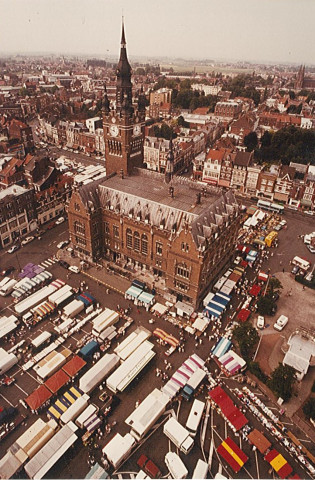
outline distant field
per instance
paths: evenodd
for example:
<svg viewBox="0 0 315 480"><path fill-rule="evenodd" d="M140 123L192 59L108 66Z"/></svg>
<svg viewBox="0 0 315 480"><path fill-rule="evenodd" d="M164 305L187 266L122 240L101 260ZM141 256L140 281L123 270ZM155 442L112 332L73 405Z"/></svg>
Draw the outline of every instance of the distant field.
<svg viewBox="0 0 315 480"><path fill-rule="evenodd" d="M167 70L173 67L174 73L191 72L196 71L196 73L207 73L213 71L217 73L245 73L243 74L252 73L255 69L253 68L235 68L223 67L208 65L196 65L191 64L187 65L177 64L179 65L173 64L161 64L161 71Z"/></svg>

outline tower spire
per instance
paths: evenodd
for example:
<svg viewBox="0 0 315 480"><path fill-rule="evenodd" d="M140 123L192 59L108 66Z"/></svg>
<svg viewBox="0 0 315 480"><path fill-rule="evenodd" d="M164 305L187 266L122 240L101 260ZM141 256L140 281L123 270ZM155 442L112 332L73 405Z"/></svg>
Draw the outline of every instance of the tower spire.
<svg viewBox="0 0 315 480"><path fill-rule="evenodd" d="M126 43L124 23L124 18L122 18L122 28L121 43L120 56L116 72L117 77L116 96L116 107L118 111L121 111L121 108L124 101L125 95L127 95L127 102L128 108L132 113L132 91L131 74L132 70L128 60L126 47Z"/></svg>
<svg viewBox="0 0 315 480"><path fill-rule="evenodd" d="M124 16L122 16L122 31L121 42L121 46L124 46L125 48L126 44L125 36L124 23Z"/></svg>

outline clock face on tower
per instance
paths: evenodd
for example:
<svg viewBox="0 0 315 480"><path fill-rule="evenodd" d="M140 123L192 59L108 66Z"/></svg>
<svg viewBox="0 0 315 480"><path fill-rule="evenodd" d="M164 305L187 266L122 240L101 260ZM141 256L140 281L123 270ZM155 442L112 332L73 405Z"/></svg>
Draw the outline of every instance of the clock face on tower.
<svg viewBox="0 0 315 480"><path fill-rule="evenodd" d="M115 137L118 136L119 132L119 127L116 125L111 125L109 129L110 134Z"/></svg>
<svg viewBox="0 0 315 480"><path fill-rule="evenodd" d="M133 129L133 133L136 137L137 136L141 134L141 126L139 125L135 125Z"/></svg>

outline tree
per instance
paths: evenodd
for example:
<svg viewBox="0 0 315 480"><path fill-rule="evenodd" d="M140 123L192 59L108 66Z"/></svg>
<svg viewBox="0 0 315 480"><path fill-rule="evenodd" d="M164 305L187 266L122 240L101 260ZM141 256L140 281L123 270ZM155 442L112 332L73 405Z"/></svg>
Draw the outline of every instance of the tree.
<svg viewBox="0 0 315 480"><path fill-rule="evenodd" d="M245 360L250 360L257 344L259 340L259 336L257 330L253 327L249 321L247 321L235 327L233 331L233 337L237 342L239 346L241 354Z"/></svg>
<svg viewBox="0 0 315 480"><path fill-rule="evenodd" d="M268 286L267 295L271 297L272 297L274 293L279 293L282 289L283 287L280 281L280 280L275 277L271 277L269 281Z"/></svg>
<svg viewBox="0 0 315 480"><path fill-rule="evenodd" d="M305 404L303 407L303 411L306 417L309 418L315 419L315 398L310 398Z"/></svg>
<svg viewBox="0 0 315 480"><path fill-rule="evenodd" d="M177 125L180 127L189 128L189 123L184 120L183 116L179 116L177 119Z"/></svg>
<svg viewBox="0 0 315 480"><path fill-rule="evenodd" d="M260 315L271 315L273 307L274 307L275 303L271 296L265 295L267 296L260 296L257 302L257 306L258 312Z"/></svg>
<svg viewBox="0 0 315 480"><path fill-rule="evenodd" d="M258 140L256 132L250 132L249 134L244 137L244 144L249 152L253 151L257 146L258 144Z"/></svg>
<svg viewBox="0 0 315 480"><path fill-rule="evenodd" d="M271 377L267 384L276 395L286 401L292 396L293 388L296 381L296 373L293 367L279 363L278 367L272 372Z"/></svg>

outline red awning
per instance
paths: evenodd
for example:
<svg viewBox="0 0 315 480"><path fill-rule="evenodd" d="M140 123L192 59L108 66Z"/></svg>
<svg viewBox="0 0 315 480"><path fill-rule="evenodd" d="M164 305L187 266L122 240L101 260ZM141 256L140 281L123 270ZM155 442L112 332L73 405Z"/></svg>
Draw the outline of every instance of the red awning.
<svg viewBox="0 0 315 480"><path fill-rule="evenodd" d="M261 290L261 287L259 285L255 284L254 284L249 291L249 294L256 297L258 296Z"/></svg>
<svg viewBox="0 0 315 480"><path fill-rule="evenodd" d="M239 430L248 423L248 420L242 412L235 406L234 407L234 408L227 417L227 418L237 431Z"/></svg>
<svg viewBox="0 0 315 480"><path fill-rule="evenodd" d="M209 391L209 395L219 406L224 402L226 398L229 398L225 391L219 386L218 386L213 389Z"/></svg>
<svg viewBox="0 0 315 480"><path fill-rule="evenodd" d="M243 322L245 322L249 317L251 313L248 309L241 309L238 314L237 316L237 320Z"/></svg>
<svg viewBox="0 0 315 480"><path fill-rule="evenodd" d="M43 385L39 386L34 392L25 399L25 401L31 410L36 410L46 402L52 395L52 393Z"/></svg>
<svg viewBox="0 0 315 480"><path fill-rule="evenodd" d="M68 376L73 377L86 365L86 362L80 357L76 355L68 362L62 367L62 369Z"/></svg>
<svg viewBox="0 0 315 480"><path fill-rule="evenodd" d="M264 457L266 461L268 461L274 470L276 471L280 478L284 478L283 479L287 477L291 474L293 470L286 460L277 450L273 449Z"/></svg>
<svg viewBox="0 0 315 480"><path fill-rule="evenodd" d="M43 384L53 393L55 393L70 380L70 378L62 369L58 371Z"/></svg>
<svg viewBox="0 0 315 480"><path fill-rule="evenodd" d="M231 438L228 437L218 446L217 451L228 463L236 473L241 469L246 462L247 462L248 458L245 454L235 443Z"/></svg>
<svg viewBox="0 0 315 480"><path fill-rule="evenodd" d="M263 272L259 272L258 276L258 280L266 282L268 279L268 274L267 274Z"/></svg>
<svg viewBox="0 0 315 480"><path fill-rule="evenodd" d="M245 268L248 266L248 262L246 260L242 260L240 265Z"/></svg>

